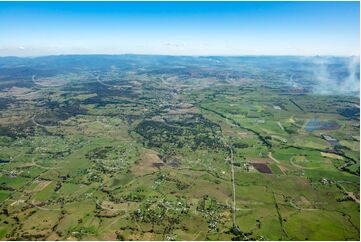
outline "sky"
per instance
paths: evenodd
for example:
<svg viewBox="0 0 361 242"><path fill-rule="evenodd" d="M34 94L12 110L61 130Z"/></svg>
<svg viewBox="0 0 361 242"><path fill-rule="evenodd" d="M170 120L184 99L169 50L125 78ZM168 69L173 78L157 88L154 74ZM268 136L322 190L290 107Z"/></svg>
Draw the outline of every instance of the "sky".
<svg viewBox="0 0 361 242"><path fill-rule="evenodd" d="M0 56L33 56L63 54L127 54L197 55L360 55L360 2L0 2Z"/></svg>

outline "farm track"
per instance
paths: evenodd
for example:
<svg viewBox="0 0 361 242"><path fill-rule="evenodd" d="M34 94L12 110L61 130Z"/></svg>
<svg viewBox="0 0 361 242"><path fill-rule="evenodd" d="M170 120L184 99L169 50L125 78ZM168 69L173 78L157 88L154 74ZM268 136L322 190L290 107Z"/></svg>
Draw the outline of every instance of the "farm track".
<svg viewBox="0 0 361 242"><path fill-rule="evenodd" d="M47 167L40 165L35 162L35 159L32 159L32 163L30 163L34 166L47 170L55 170L63 168L61 167Z"/></svg>
<svg viewBox="0 0 361 242"><path fill-rule="evenodd" d="M285 130L281 122L279 120L277 123L281 130L284 131L285 131Z"/></svg>
<svg viewBox="0 0 361 242"><path fill-rule="evenodd" d="M36 94L40 92L40 90L36 91L32 91L28 93L19 95L11 95L17 98L21 98Z"/></svg>
<svg viewBox="0 0 361 242"><path fill-rule="evenodd" d="M289 161L292 166L296 168L304 170L302 169L311 170L319 169L321 167L307 167L301 166L299 165L294 163L293 158L295 157L291 157Z"/></svg>
<svg viewBox="0 0 361 242"><path fill-rule="evenodd" d="M230 152L231 152L230 161L231 170L232 180L232 184L233 200L233 224L235 227L236 221L236 198L235 181L234 175L233 154L233 150L231 146L229 146Z"/></svg>
<svg viewBox="0 0 361 242"><path fill-rule="evenodd" d="M235 211L251 211L256 209L253 208L239 208L237 207L236 206ZM230 206L228 202L230 200L228 199L227 198L226 203L227 207L233 207L231 206Z"/></svg>
<svg viewBox="0 0 361 242"><path fill-rule="evenodd" d="M236 198L235 181L234 175L233 154L233 150L231 146L225 141L224 137L221 137L222 140L226 147L228 147L230 151L230 155L228 158L228 163L230 164L231 172L232 191L233 206L232 207L232 217L233 227L237 226L236 225ZM226 161L227 163L227 158Z"/></svg>
<svg viewBox="0 0 361 242"><path fill-rule="evenodd" d="M55 127L53 126L47 126L40 124L35 120L36 116L37 115L33 115L31 119L31 120L36 126L46 129L49 127Z"/></svg>
<svg viewBox="0 0 361 242"><path fill-rule="evenodd" d="M30 200L30 205L31 205L36 208L41 210L50 211L59 211L62 209L52 209L41 207L33 203L35 202L31 201Z"/></svg>
<svg viewBox="0 0 361 242"><path fill-rule="evenodd" d="M272 156L272 152L269 152L268 155L269 158L278 164L281 164L281 162Z"/></svg>
<svg viewBox="0 0 361 242"><path fill-rule="evenodd" d="M292 202L294 201L290 201L289 204L294 208L298 210L305 211L317 211L321 209L315 208L302 208L297 205Z"/></svg>

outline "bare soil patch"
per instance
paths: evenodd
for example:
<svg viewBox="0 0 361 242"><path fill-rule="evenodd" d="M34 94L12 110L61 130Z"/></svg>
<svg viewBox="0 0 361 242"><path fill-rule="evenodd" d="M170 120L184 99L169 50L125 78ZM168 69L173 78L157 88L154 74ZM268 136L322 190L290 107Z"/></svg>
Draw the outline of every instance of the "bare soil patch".
<svg viewBox="0 0 361 242"><path fill-rule="evenodd" d="M351 198L356 202L360 204L360 203L359 199L355 196L353 192L347 192L347 195Z"/></svg>
<svg viewBox="0 0 361 242"><path fill-rule="evenodd" d="M138 176L151 173L156 171L165 165L164 164L164 163L160 158L157 152L156 152L152 150L148 149L144 151L144 152L136 163L131 169L131 171L134 175Z"/></svg>
<svg viewBox="0 0 361 242"><path fill-rule="evenodd" d="M41 191L47 187L52 181L39 181L37 186L33 189L33 192L36 192Z"/></svg>
<svg viewBox="0 0 361 242"><path fill-rule="evenodd" d="M301 203L308 205L312 204L310 202L306 197L302 196L299 198L301 199Z"/></svg>
<svg viewBox="0 0 361 242"><path fill-rule="evenodd" d="M7 92L2 92L0 93L0 97L3 96L19 96L24 95L31 92L33 90L29 88L19 87L11 87L11 88L6 91Z"/></svg>
<svg viewBox="0 0 361 242"><path fill-rule="evenodd" d="M345 159L343 157L336 154L330 153L321 152L321 155L324 157L335 159L341 160Z"/></svg>
<svg viewBox="0 0 361 242"><path fill-rule="evenodd" d="M270 168L264 163L252 163L253 167L257 170L262 173L271 174L272 174L272 172Z"/></svg>

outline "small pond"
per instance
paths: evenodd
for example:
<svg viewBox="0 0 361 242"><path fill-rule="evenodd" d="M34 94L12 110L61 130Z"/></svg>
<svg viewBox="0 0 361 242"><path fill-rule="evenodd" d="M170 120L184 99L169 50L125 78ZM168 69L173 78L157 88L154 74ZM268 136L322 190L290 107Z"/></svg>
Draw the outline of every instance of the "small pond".
<svg viewBox="0 0 361 242"><path fill-rule="evenodd" d="M340 128L340 126L336 121L330 120L322 121L318 118L313 118L308 121L304 129L309 132L311 132L317 130L335 130Z"/></svg>

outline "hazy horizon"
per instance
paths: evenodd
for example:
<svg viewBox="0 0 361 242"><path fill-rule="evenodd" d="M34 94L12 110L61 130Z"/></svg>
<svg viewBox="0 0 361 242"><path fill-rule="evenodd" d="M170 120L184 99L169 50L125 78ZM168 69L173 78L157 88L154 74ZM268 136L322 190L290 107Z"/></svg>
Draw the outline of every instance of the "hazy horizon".
<svg viewBox="0 0 361 242"><path fill-rule="evenodd" d="M127 56L125 55L134 56L153 56L184 57L196 57L194 58L201 57L286 57L303 58L301 57L310 58L314 58L318 57L327 58L343 58L360 57L360 54L342 55L316 55L318 54L312 55L285 55L287 54L281 55L272 54L268 55L263 54L245 55L238 54L236 55L209 55L203 54L205 55L177 54L151 54L143 53L145 54L137 53L86 53L82 54L76 53L70 53L64 54L58 53L60 54L55 54L33 55L0 55L0 58L38 58L45 57L76 56Z"/></svg>

